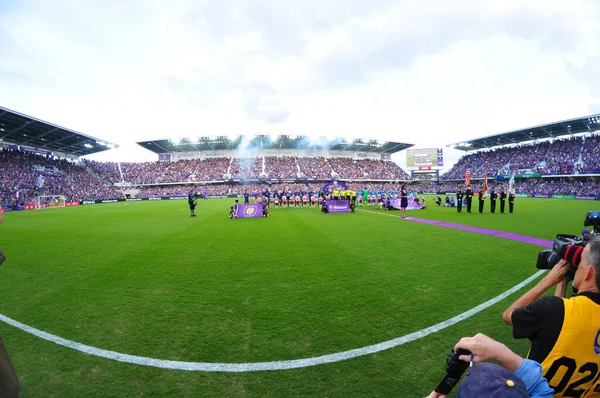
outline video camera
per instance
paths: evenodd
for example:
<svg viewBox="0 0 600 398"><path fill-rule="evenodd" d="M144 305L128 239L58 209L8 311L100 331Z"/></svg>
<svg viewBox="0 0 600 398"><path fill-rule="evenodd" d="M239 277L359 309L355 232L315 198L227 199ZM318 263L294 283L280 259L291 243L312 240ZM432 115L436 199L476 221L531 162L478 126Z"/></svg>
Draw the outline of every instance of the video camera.
<svg viewBox="0 0 600 398"><path fill-rule="evenodd" d="M565 276L566 280L572 280L576 269L579 264L584 247L586 246L591 235L600 235L600 211L590 212L585 215L584 226L592 226L594 230L591 232L587 230L582 231L587 233L580 236L562 234L558 234L555 239L551 250L543 250L539 252L536 265L537 269L552 269L562 258L572 266Z"/></svg>
<svg viewBox="0 0 600 398"><path fill-rule="evenodd" d="M600 234L600 211L591 211L586 214L586 217L584 221L584 226L592 226L594 234Z"/></svg>
<svg viewBox="0 0 600 398"><path fill-rule="evenodd" d="M458 351L452 350L451 354L448 357L446 363L446 375L436 388L434 392L440 393L445 395L449 394L458 382L463 374L470 365L469 362L462 361L459 359L460 355L471 355L472 353L465 349L458 349Z"/></svg>
<svg viewBox="0 0 600 398"><path fill-rule="evenodd" d="M536 265L537 269L552 269L562 258L572 266L564 277L568 280L572 280L576 269L581 259L581 255L587 242L580 237L572 235L562 234L558 234L554 241L552 249L543 250L539 252Z"/></svg>

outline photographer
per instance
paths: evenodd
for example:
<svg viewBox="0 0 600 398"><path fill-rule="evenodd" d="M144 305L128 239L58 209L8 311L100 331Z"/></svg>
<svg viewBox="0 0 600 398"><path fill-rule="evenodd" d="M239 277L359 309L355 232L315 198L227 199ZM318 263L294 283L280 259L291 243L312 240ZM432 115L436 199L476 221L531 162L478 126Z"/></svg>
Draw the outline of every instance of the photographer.
<svg viewBox="0 0 600 398"><path fill-rule="evenodd" d="M459 355L461 361L477 363L493 360L498 362L500 366L484 363L475 366L464 379L457 391L455 397L524 397L547 398L552 397L554 392L549 386L547 381L542 377L540 363L520 357L503 344L480 333L473 337L466 337L461 339L453 349L457 352L461 349L470 351L472 355ZM442 398L446 396L434 391L426 398Z"/></svg>
<svg viewBox="0 0 600 398"><path fill-rule="evenodd" d="M17 397L19 390L19 381L11 362L2 337L0 335L0 397ZM4 254L0 249L0 266L5 259ZM0 226L2 223L4 214L0 209Z"/></svg>
<svg viewBox="0 0 600 398"><path fill-rule="evenodd" d="M600 365L600 237L595 237L583 248L575 244L567 250L565 255L573 264L563 260L559 261L543 279L508 308L503 315L503 320L509 325L513 325L513 335L516 339L527 338L532 342L528 358L541 363L544 375L555 392L555 397L568 396L585 396L589 392L600 392L599 385L594 385L598 378ZM564 299L567 281L564 276L574 264L576 268L572 285L580 292L569 299ZM550 288L557 285L555 296L539 297ZM579 252L582 257L577 261Z"/></svg>

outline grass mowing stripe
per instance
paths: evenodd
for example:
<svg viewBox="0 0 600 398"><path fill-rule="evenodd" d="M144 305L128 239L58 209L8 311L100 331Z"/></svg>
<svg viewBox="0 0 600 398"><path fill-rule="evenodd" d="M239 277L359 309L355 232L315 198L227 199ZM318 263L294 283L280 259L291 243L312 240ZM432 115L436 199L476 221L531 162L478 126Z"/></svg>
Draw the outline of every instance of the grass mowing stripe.
<svg viewBox="0 0 600 398"><path fill-rule="evenodd" d="M34 328L0 314L0 320L17 328L51 342L89 354L117 361L147 366L177 370L212 372L244 372L269 371L299 368L337 362L386 350L422 338L451 326L476 314L497 303L528 284L545 272L541 270L517 285L501 294L459 315L429 327L401 337L373 345L347 351L310 358L293 360L249 363L215 363L171 361L125 354L97 348L68 340Z"/></svg>

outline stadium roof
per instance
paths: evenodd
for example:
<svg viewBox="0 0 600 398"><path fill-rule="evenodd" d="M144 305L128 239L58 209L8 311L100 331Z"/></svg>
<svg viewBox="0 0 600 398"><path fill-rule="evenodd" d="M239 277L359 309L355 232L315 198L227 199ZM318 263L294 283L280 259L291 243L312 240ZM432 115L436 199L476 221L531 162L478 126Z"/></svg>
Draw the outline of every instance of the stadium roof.
<svg viewBox="0 0 600 398"><path fill-rule="evenodd" d="M118 147L118 145L101 140L55 125L8 109L7 109L0 106L0 143L26 146L46 151L57 152L70 156L80 156L87 155Z"/></svg>
<svg viewBox="0 0 600 398"><path fill-rule="evenodd" d="M277 136L258 135L254 136L246 136L230 137L226 136L208 137L201 137L196 140L185 138L174 141L167 139L137 142L141 146L158 154L182 152L216 151L225 150L238 150L243 149L244 151L278 149L307 150L328 150L351 151L361 151L388 154L399 152L414 145L412 144L372 140L338 138L330 139L322 137L318 139L304 136L282 135Z"/></svg>
<svg viewBox="0 0 600 398"><path fill-rule="evenodd" d="M589 133L600 130L600 114L594 114L594 115L562 121L552 123L513 131L484 137L460 143L448 145L461 150L470 151L530 141L585 133Z"/></svg>

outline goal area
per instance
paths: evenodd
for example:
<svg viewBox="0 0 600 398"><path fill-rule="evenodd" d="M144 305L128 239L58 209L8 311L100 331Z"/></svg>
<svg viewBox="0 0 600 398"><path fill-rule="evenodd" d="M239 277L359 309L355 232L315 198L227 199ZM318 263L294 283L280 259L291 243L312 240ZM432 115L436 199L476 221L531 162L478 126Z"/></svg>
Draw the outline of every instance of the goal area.
<svg viewBox="0 0 600 398"><path fill-rule="evenodd" d="M65 207L65 195L40 195L37 198L36 208L40 208L61 207Z"/></svg>

